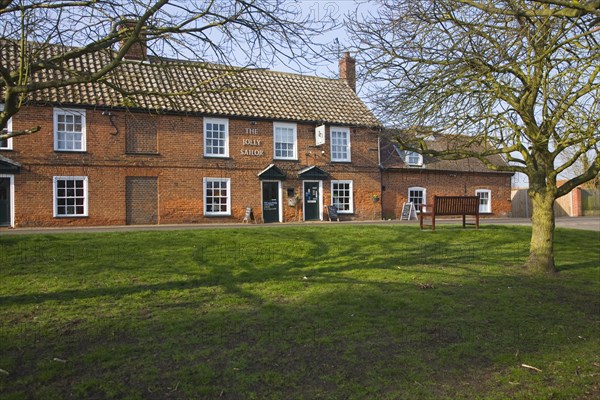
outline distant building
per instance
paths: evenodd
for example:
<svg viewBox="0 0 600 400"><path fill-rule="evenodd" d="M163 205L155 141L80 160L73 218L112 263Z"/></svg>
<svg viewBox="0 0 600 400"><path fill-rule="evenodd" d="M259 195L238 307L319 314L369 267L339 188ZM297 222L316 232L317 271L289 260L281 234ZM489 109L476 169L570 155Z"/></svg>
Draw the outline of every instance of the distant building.
<svg viewBox="0 0 600 400"><path fill-rule="evenodd" d="M470 158L459 160L443 160L400 149L397 145L382 137L380 149L382 176L382 210L384 218L399 218L404 203L413 202L418 213L421 208L422 204L432 204L434 195L442 196L457 195L480 195L480 212L482 216L507 217L511 212L511 182L512 172L497 172L489 170L481 160L474 158ZM435 139L427 142L429 148L435 150L442 150L444 145L444 139L442 135ZM493 163L500 165L506 165L506 161L500 155L487 158Z"/></svg>

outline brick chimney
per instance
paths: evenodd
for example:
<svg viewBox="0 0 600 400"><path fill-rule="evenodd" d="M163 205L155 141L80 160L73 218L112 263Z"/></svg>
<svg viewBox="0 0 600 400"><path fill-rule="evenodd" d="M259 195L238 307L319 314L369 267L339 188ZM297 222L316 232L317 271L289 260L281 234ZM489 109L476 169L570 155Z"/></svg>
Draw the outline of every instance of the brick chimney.
<svg viewBox="0 0 600 400"><path fill-rule="evenodd" d="M345 52L343 57L339 61L339 68L340 80L345 81L352 90L356 92L356 60L350 56L350 52Z"/></svg>
<svg viewBox="0 0 600 400"><path fill-rule="evenodd" d="M125 55L123 59L130 60L135 60L142 61L146 60L147 56L147 47L145 31L145 27L143 27L139 35L139 41L133 43ZM137 21L133 20L125 20L120 23L119 31L128 30L133 31L137 25ZM120 45L123 46L127 39L127 37L121 40Z"/></svg>

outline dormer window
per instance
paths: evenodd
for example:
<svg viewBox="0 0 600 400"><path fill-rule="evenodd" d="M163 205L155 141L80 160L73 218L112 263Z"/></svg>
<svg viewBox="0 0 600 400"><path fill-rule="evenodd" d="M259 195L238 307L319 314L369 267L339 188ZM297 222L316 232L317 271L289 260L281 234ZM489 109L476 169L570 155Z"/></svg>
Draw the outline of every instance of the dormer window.
<svg viewBox="0 0 600 400"><path fill-rule="evenodd" d="M423 158L421 154L414 152L407 151L405 157L405 162L408 166L421 167L423 164Z"/></svg>

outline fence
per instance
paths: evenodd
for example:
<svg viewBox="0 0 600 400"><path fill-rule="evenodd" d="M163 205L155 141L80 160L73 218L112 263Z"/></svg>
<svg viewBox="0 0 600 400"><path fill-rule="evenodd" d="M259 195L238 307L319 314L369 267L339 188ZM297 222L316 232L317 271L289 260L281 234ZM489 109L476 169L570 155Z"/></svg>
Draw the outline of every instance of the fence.
<svg viewBox="0 0 600 400"><path fill-rule="evenodd" d="M568 194L556 200L554 205L555 217L569 216L573 217L580 216L600 215L600 190L592 190L580 188L576 188ZM530 218L533 210L532 202L527 193L527 189L513 189L511 192L512 212L511 216L517 218Z"/></svg>
<svg viewBox="0 0 600 400"><path fill-rule="evenodd" d="M594 216L600 215L600 190L598 189L593 190L587 189L582 189L582 207L583 215L585 216L596 215Z"/></svg>

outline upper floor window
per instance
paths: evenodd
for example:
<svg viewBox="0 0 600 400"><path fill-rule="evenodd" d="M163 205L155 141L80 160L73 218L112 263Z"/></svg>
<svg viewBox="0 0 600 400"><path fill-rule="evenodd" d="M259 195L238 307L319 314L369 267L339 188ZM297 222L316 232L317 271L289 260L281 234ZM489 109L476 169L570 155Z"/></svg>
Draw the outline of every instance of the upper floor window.
<svg viewBox="0 0 600 400"><path fill-rule="evenodd" d="M475 195L479 195L479 212L482 213L491 213L491 190L483 189L479 189L475 191Z"/></svg>
<svg viewBox="0 0 600 400"><path fill-rule="evenodd" d="M331 161L350 161L350 132L349 128L332 127L330 128L331 150Z"/></svg>
<svg viewBox="0 0 600 400"><path fill-rule="evenodd" d="M297 160L297 128L296 124L290 123L274 123L274 159L284 159Z"/></svg>
<svg viewBox="0 0 600 400"><path fill-rule="evenodd" d="M85 110L54 108L54 149L57 151L86 151L86 114Z"/></svg>
<svg viewBox="0 0 600 400"><path fill-rule="evenodd" d="M331 181L331 187L332 205L336 206L339 213L353 213L353 181Z"/></svg>
<svg viewBox="0 0 600 400"><path fill-rule="evenodd" d="M0 150L11 150L12 148L12 138L1 140L0 141ZM12 119L13 118L9 119L6 126L6 130L1 133L11 132L12 130ZM0 104L0 111L4 111L4 104Z"/></svg>
<svg viewBox="0 0 600 400"><path fill-rule="evenodd" d="M408 191L408 202L412 202L414 205L414 209L418 212L422 211L422 207L426 200L426 189L421 187L411 187Z"/></svg>
<svg viewBox="0 0 600 400"><path fill-rule="evenodd" d="M229 157L229 144L228 119L204 118L204 156L211 157Z"/></svg>
<svg viewBox="0 0 600 400"><path fill-rule="evenodd" d="M87 183L89 179L85 176L56 176L53 178L54 190L54 217L80 217L88 215L88 188Z"/></svg>
<svg viewBox="0 0 600 400"><path fill-rule="evenodd" d="M423 158L421 154L415 152L407 151L405 157L405 163L410 166L422 166L423 164Z"/></svg>

